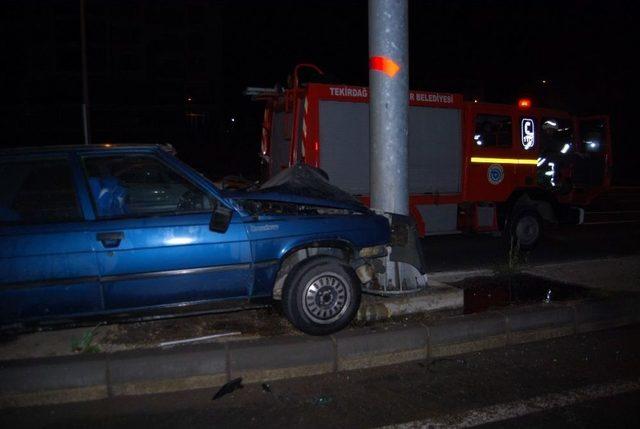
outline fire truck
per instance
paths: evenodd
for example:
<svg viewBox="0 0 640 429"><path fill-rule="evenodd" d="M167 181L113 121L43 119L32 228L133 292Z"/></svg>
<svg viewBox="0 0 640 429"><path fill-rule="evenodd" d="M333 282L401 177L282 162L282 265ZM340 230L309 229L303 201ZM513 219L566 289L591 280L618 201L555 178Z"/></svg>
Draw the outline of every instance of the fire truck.
<svg viewBox="0 0 640 429"><path fill-rule="evenodd" d="M575 117L566 112L533 106L530 99L522 99L512 105L464 100L462 94L415 90L409 93L409 155L408 178L410 212L421 235L445 234L463 231L490 232L502 231L514 239L521 249L531 249L539 242L545 224L582 223L584 215L583 207L611 184L611 146L608 116ZM367 87L311 82L300 84L298 70L306 65L299 65L294 72L291 87L279 89L248 88L246 93L265 103L261 147L265 176L269 177L297 163L305 163L323 170L333 184L349 192L369 205L369 96Z"/></svg>

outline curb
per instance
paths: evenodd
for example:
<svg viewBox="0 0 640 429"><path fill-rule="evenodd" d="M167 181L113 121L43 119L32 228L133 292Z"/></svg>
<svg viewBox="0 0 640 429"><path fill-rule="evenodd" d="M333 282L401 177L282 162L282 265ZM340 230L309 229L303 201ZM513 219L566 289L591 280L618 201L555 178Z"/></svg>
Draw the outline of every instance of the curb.
<svg viewBox="0 0 640 429"><path fill-rule="evenodd" d="M244 343L228 344L228 370L229 380L241 377L248 383L287 378L316 375L334 371L334 347L331 337L303 337L285 337L255 340Z"/></svg>
<svg viewBox="0 0 640 429"><path fill-rule="evenodd" d="M325 337L296 336L254 340L241 343L210 344L165 350L150 350L93 355L7 361L0 364L0 408L29 406L103 399L111 397L163 393L202 388L216 388L238 376L248 383L345 371L453 355L640 323L640 297L625 296L613 299L580 301L571 303L535 305L482 313L456 316L426 325L418 324L401 327L349 330Z"/></svg>
<svg viewBox="0 0 640 429"><path fill-rule="evenodd" d="M464 292L462 289L445 284L435 280L430 280L428 291L423 291L408 297L404 296L394 296L383 298L363 299L355 319L361 321L374 321L383 320L402 315L412 314L436 311L455 310L462 310L464 303Z"/></svg>
<svg viewBox="0 0 640 429"><path fill-rule="evenodd" d="M391 328L383 330L363 329L338 333L333 336L336 346L335 358L337 371L368 368L428 358L428 331L424 325L411 325L403 328Z"/></svg>
<svg viewBox="0 0 640 429"><path fill-rule="evenodd" d="M108 355L106 361L107 383L109 396L130 395L167 392L178 390L186 390L220 384L224 384L227 380L226 348L215 345L195 347L189 349L151 350L136 351L127 353Z"/></svg>
<svg viewBox="0 0 640 429"><path fill-rule="evenodd" d="M506 346L508 331L504 315L498 312L481 313L454 317L436 322L428 327L430 345L429 356L434 358L453 355Z"/></svg>

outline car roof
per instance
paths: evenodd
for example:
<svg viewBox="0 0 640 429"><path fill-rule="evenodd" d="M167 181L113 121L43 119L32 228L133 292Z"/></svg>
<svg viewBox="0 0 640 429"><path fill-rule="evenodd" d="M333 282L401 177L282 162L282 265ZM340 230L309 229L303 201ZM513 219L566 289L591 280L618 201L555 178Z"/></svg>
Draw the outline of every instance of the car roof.
<svg viewBox="0 0 640 429"><path fill-rule="evenodd" d="M127 150L141 150L145 151L156 150L162 150L171 153L175 153L173 147L169 144L162 145L158 144L97 144L83 145L79 144L77 145L60 145L38 146L29 146L0 149L0 155L15 155L41 153L72 152L100 151Z"/></svg>

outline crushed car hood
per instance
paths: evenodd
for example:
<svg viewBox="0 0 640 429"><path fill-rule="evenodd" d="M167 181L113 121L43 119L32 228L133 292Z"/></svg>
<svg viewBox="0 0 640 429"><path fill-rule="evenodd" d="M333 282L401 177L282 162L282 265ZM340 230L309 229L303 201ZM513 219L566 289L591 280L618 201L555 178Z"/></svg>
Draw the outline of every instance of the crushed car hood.
<svg viewBox="0 0 640 429"><path fill-rule="evenodd" d="M345 191L329 183L320 170L304 164L299 164L282 171L261 185L257 190L226 192L225 197L237 200L249 200L272 201L313 206L336 208L364 212L369 211L360 201Z"/></svg>

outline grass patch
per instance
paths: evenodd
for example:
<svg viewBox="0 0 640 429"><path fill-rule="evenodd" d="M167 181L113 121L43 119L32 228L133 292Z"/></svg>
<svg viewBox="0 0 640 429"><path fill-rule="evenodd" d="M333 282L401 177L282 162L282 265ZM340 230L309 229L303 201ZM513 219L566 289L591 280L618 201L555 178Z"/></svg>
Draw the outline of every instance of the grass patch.
<svg viewBox="0 0 640 429"><path fill-rule="evenodd" d="M527 254L521 250L519 242L516 237L511 236L510 244L505 263L496 265L493 270L495 275L509 276L521 273L523 265L527 263Z"/></svg>
<svg viewBox="0 0 640 429"><path fill-rule="evenodd" d="M101 350L98 345L93 343L95 339L95 335L97 330L101 325L103 323L99 323L99 324L92 328L93 329L86 330L80 338L73 338L71 341L71 350L76 353L99 353Z"/></svg>

